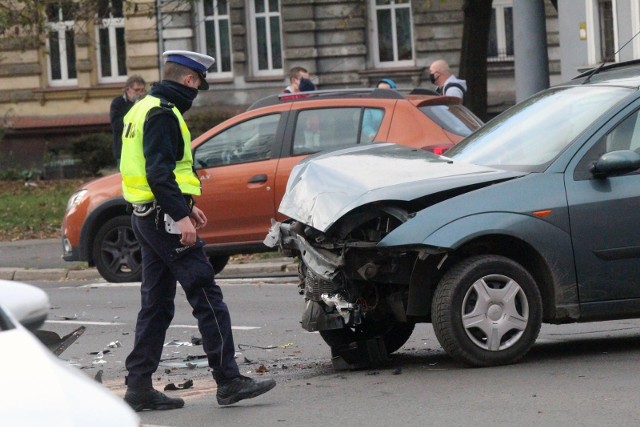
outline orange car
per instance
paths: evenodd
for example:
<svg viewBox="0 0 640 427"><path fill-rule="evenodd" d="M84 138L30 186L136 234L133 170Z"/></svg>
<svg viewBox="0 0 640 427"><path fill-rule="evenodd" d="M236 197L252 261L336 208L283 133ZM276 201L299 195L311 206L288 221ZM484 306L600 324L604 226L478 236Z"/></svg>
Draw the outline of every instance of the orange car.
<svg viewBox="0 0 640 427"><path fill-rule="evenodd" d="M197 198L198 205L208 217L208 226L199 232L207 244L205 248L217 273L223 269L231 254L269 251L262 242L270 226L271 218L283 219L277 210L293 166L309 154L326 150L381 141L392 142L441 153L481 126L482 122L455 98L405 93L401 91L381 89L362 89L310 92L298 99L277 95L259 100L247 111L216 126L194 140L192 144L195 169L202 183L202 195ZM70 197L62 225L63 258L68 261L87 261L91 266L95 265L105 279L112 282L139 281L141 272L140 249L130 224L130 216L121 192L121 175L114 174L87 183Z"/></svg>

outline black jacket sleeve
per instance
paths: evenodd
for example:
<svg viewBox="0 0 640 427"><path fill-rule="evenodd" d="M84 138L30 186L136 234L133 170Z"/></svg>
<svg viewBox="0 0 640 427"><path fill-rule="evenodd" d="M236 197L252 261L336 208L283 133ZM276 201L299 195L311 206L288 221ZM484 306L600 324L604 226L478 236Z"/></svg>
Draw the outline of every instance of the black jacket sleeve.
<svg viewBox="0 0 640 427"><path fill-rule="evenodd" d="M120 158L122 142L123 120L124 117L128 111L126 103L122 96L119 96L112 101L110 108L110 119L113 135L113 153L115 160Z"/></svg>
<svg viewBox="0 0 640 427"><path fill-rule="evenodd" d="M170 110L152 110L153 114L150 112L143 131L143 149L146 162L146 176L150 187L158 203L167 214L177 221L189 215L191 210L176 181L174 171L177 159L182 157L184 143L182 137L177 119Z"/></svg>

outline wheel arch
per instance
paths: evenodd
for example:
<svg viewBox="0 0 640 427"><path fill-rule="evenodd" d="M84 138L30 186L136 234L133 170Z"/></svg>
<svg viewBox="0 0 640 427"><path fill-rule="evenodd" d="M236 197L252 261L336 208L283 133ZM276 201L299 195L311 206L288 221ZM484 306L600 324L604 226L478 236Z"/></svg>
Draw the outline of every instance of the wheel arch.
<svg viewBox="0 0 640 427"><path fill-rule="evenodd" d="M98 231L103 224L110 219L122 215L127 215L126 201L122 197L109 200L101 204L89 214L84 222L81 232L80 258L88 262L89 266L94 266L95 262L93 258L92 251L94 240Z"/></svg>
<svg viewBox="0 0 640 427"><path fill-rule="evenodd" d="M527 242L510 235L505 235L493 234L472 240L457 250L456 256L461 259L476 255L484 254L499 255L511 259L519 264L526 269L533 278L538 287L542 298L543 308L543 321L549 320L555 317L556 298L554 291L554 281L552 272L544 257L531 245Z"/></svg>
<svg viewBox="0 0 640 427"><path fill-rule="evenodd" d="M408 315L413 316L431 316L431 305L435 290L442 276L451 268L461 260L479 254L501 255L518 263L530 273L538 286L542 298L543 308L543 321L550 322L559 317L575 317L576 313L569 315L558 310L559 305L566 307L574 304L567 301L559 301L556 290L557 264L555 271L542 253L530 243L512 235L495 233L475 237L453 250L449 250L417 260L412 273L409 290ZM571 297L564 295L569 300L574 301Z"/></svg>

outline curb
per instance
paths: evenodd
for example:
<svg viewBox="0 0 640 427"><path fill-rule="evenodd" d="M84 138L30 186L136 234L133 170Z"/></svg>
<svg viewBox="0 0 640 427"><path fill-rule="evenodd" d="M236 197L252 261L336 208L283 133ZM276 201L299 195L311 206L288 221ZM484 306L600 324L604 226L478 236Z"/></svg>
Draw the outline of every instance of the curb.
<svg viewBox="0 0 640 427"><path fill-rule="evenodd" d="M81 270L60 268L30 269L6 267L0 267L0 280L21 281L25 282L34 281L88 280L103 280L101 276L95 268L89 268ZM295 275L298 270L298 263L290 258L279 258L270 260L250 262L230 262L220 274L215 277L221 278L244 277L249 277L259 275Z"/></svg>

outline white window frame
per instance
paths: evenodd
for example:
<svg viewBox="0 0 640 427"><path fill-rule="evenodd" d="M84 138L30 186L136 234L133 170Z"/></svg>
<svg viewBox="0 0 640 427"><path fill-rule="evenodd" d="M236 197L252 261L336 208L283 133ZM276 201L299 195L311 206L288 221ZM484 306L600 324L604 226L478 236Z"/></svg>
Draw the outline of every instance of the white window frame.
<svg viewBox="0 0 640 427"><path fill-rule="evenodd" d="M49 32L58 32L58 48L60 55L59 60L60 62L61 78L53 80L52 70L50 38L47 33L46 42L47 54L47 68L48 78L50 86L73 86L78 84L76 68L76 78L69 78L68 74L69 72L67 65L68 59L66 44L66 31L69 30L74 31L75 22L71 20L67 21L63 21L62 10L60 7L58 10L58 22L48 22L47 25Z"/></svg>
<svg viewBox="0 0 640 427"><path fill-rule="evenodd" d="M216 0L213 0L213 7L214 15L205 16L204 5L204 1L212 1L210 0L200 0L198 3L198 40L200 47L200 51L207 52L205 21L214 21L216 36L215 57L217 68L220 71L222 62L222 55L220 31L220 21L228 20L228 37L230 45L229 47L231 68L228 72L222 71L215 72L211 71L207 72L207 77L228 78L233 76L233 56L231 32L231 20L230 16L231 0L227 0L227 14L223 15L219 14Z"/></svg>
<svg viewBox="0 0 640 427"><path fill-rule="evenodd" d="M395 0L390 0L389 4L385 5L377 5L376 0L372 0L368 2L370 6L370 35L371 49L373 60L373 64L375 68L389 68L415 66L415 47L413 31L413 15L411 1L400 4L395 4ZM392 34L392 40L394 61L381 61L379 53L378 23L377 16L377 11L387 9L391 10ZM411 51L412 60L398 60L396 18L396 9L406 9L409 8Z"/></svg>
<svg viewBox="0 0 640 427"><path fill-rule="evenodd" d="M630 0L631 14L632 36L640 32L640 0ZM633 44L633 58L640 58L640 35L634 39Z"/></svg>
<svg viewBox="0 0 640 427"><path fill-rule="evenodd" d="M101 19L99 24L96 29L96 52L98 68L98 81L101 83L107 83L124 82L127 78L127 71L126 62L124 65L125 73L121 75L118 74L118 50L116 34L116 29L120 28L124 29L125 25L125 21L123 17L112 17ZM100 36L98 32L102 29L107 29L109 37L109 48L111 60L111 76L103 76L102 72ZM122 47L126 52L126 45Z"/></svg>
<svg viewBox="0 0 640 427"><path fill-rule="evenodd" d="M273 53L271 49L271 36L272 32L270 26L270 18L277 17L280 22L280 38L282 44L283 39L282 30L282 6L280 0L278 0L278 12L272 12L268 11L268 7L269 0L262 0L265 4L265 12L260 13L256 13L255 8L255 0L249 0L249 16L251 39L251 47L252 71L254 76L281 76L283 73L283 68L273 68ZM256 23L256 18L265 18L267 27L267 31L268 61L268 69L261 71L258 67L259 62L258 57L257 28ZM281 44L282 61L284 66L284 49Z"/></svg>
<svg viewBox="0 0 640 427"><path fill-rule="evenodd" d="M505 56L488 57L487 62L506 61L514 61L514 55L506 55L507 48L506 25L504 15L505 8L511 8L513 13L513 0L492 0L492 7L495 13L496 21L496 40L498 52L505 51Z"/></svg>
<svg viewBox="0 0 640 427"><path fill-rule="evenodd" d="M587 27L587 57L589 65L596 65L601 63L605 58L600 58L600 20L598 14L598 0L585 0ZM619 42L617 10L617 0L611 0L612 4L613 20L614 51L617 52L619 48ZM614 61L620 61L619 53L616 53Z"/></svg>

